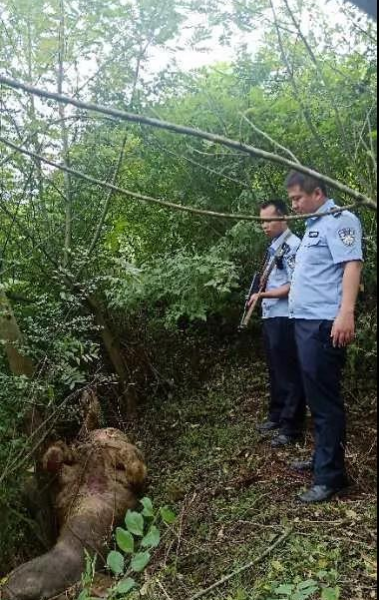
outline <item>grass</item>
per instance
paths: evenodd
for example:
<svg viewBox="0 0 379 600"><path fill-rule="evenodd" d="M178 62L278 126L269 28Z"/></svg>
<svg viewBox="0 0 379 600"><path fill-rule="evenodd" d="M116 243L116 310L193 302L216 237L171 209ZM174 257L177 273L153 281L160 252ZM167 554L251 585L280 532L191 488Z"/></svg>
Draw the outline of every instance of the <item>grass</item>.
<svg viewBox="0 0 379 600"><path fill-rule="evenodd" d="M208 379L192 396L179 391L174 397L150 408L148 418L138 422L133 432L134 437L142 442L150 472L150 495L157 504L170 504L179 514L175 527L166 533L163 544L155 557L144 592L147 600L184 600L260 556L276 537L289 527L293 527L293 532L286 543L260 564L205 597L211 600L265 600L292 596L275 596L274 591L279 585L300 583L312 579L318 583L318 591L310 597L319 600L324 587L336 592L327 598L344 600L368 600L376 597L376 487L373 477L375 432L371 413L366 424L362 415L352 414L351 444L349 448L350 469L356 484L347 498L317 507L302 507L296 500L296 495L310 482L309 478L294 474L287 468L291 457L307 456L311 451L312 440L310 434L305 446L288 451L272 451L268 443L255 432L255 424L263 417L267 398L267 385L264 363L236 360L231 351L209 374ZM373 400L366 397L364 405L372 410Z"/></svg>

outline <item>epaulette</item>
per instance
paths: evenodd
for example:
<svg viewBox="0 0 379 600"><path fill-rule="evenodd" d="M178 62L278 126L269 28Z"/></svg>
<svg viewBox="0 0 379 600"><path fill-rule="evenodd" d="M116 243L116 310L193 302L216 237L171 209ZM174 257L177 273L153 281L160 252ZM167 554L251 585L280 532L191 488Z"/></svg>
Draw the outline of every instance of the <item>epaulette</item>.
<svg viewBox="0 0 379 600"><path fill-rule="evenodd" d="M332 215L335 219L336 219L340 218L343 214L342 210L341 212L337 212Z"/></svg>

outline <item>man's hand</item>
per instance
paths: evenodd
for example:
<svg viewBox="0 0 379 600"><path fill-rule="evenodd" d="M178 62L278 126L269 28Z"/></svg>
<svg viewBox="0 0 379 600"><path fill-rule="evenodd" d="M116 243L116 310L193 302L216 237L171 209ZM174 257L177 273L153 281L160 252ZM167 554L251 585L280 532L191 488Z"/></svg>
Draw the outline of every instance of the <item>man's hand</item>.
<svg viewBox="0 0 379 600"><path fill-rule="evenodd" d="M334 348L343 348L347 346L352 343L355 338L355 316L353 311L349 312L340 312L335 321L332 329L331 336Z"/></svg>
<svg viewBox="0 0 379 600"><path fill-rule="evenodd" d="M250 299L248 305L249 309L258 299L262 297L262 294L256 293L257 294L253 294Z"/></svg>

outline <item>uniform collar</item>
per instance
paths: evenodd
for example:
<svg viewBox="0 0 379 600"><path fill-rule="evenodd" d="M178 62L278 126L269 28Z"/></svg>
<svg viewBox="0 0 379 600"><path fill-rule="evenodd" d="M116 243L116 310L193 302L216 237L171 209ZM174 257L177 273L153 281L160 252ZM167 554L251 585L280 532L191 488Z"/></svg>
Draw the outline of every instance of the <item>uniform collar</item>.
<svg viewBox="0 0 379 600"><path fill-rule="evenodd" d="M323 205L321 206L317 212L317 215L321 215L337 207L333 199L327 199ZM319 216L309 218L306 222L307 226L310 226L319 219Z"/></svg>
<svg viewBox="0 0 379 600"><path fill-rule="evenodd" d="M288 231L288 227L281 235L273 240L270 246L270 250L271 249L275 252L277 251L285 239L289 230Z"/></svg>

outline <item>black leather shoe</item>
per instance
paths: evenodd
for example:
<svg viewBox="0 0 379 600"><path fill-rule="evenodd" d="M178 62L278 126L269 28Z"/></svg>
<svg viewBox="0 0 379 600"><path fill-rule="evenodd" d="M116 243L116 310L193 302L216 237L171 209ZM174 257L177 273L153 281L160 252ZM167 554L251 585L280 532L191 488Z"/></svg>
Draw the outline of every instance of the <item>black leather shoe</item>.
<svg viewBox="0 0 379 600"><path fill-rule="evenodd" d="M293 462L290 466L290 469L298 473L304 473L313 472L314 470L314 463L311 459L307 461L297 461Z"/></svg>
<svg viewBox="0 0 379 600"><path fill-rule="evenodd" d="M297 443L301 441L301 437L297 436L291 436L284 434L278 434L272 441L271 446L274 448L279 448L291 445L295 445Z"/></svg>
<svg viewBox="0 0 379 600"><path fill-rule="evenodd" d="M280 429L280 423L268 420L268 421L262 423L257 425L257 430L262 434L271 432Z"/></svg>
<svg viewBox="0 0 379 600"><path fill-rule="evenodd" d="M336 488L323 485L316 485L311 488L307 491L299 496L300 501L305 504L316 504L326 502L330 500L335 496L343 491L347 489L347 483L346 485Z"/></svg>

